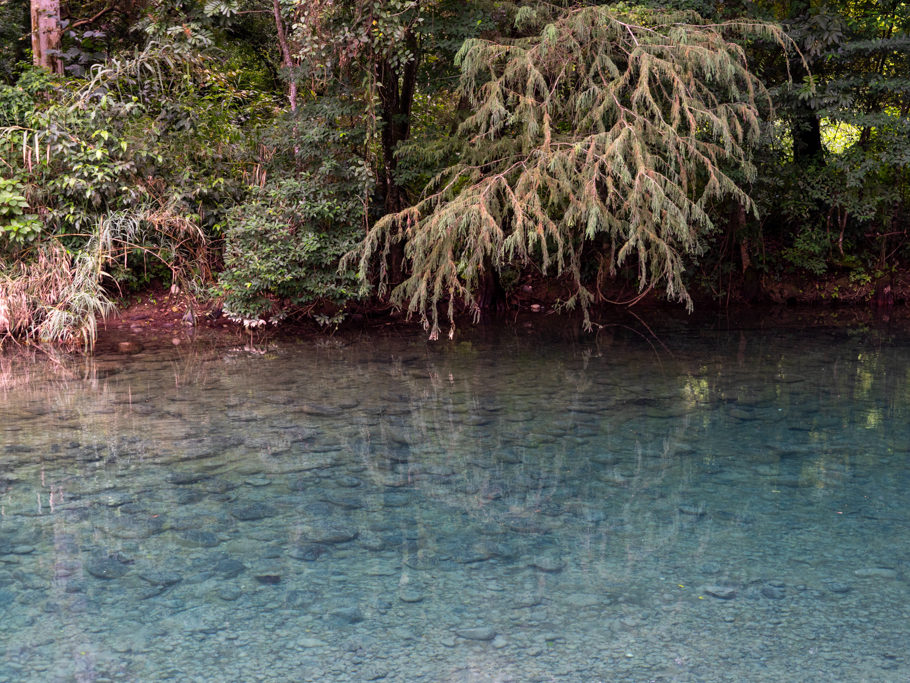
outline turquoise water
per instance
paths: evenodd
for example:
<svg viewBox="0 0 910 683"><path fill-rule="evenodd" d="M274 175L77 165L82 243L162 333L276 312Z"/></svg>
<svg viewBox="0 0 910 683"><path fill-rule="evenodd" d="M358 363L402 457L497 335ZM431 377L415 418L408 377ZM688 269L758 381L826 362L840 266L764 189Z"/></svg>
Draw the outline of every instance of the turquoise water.
<svg viewBox="0 0 910 683"><path fill-rule="evenodd" d="M184 347L66 363L0 358L0 681L904 681L910 672L910 343L869 333L679 330L658 340L619 329L595 337L552 339L503 329L450 345L394 336L284 343L261 349Z"/></svg>

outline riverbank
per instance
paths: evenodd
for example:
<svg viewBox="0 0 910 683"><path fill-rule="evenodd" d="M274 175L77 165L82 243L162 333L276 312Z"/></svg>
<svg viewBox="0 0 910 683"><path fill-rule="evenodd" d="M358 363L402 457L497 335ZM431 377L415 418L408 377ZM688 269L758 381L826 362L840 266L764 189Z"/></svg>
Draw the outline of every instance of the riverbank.
<svg viewBox="0 0 910 683"><path fill-rule="evenodd" d="M730 307L704 297L696 303L695 311L689 315L683 306L651 299L632 307L602 306L594 310L592 316L596 330L625 327L658 337L689 325L733 329L827 327L910 331L910 307L906 306L908 288L904 282L894 289L894 303L883 306L875 305L871 291L864 294L856 287L838 297L831 296L836 284L832 281L810 289L791 282L780 285L776 291L796 293L792 297L755 304L736 301ZM350 314L338 326L326 327L307 319L249 330L225 317L216 305L202 303L181 294L172 294L165 290L155 290L134 295L121 301L118 311L100 324L96 352L134 353L149 347L178 346L200 341L219 344L260 344L273 339L335 337L343 339L379 331L412 330L416 337L425 334L417 322L408 320L404 314L386 311L374 313L365 308ZM581 316L575 312L561 312L554 292L530 291L516 296L508 313L479 325L506 323L527 333L545 333L558 330L568 334L584 336ZM463 334L476 327L469 315L458 320L458 331Z"/></svg>

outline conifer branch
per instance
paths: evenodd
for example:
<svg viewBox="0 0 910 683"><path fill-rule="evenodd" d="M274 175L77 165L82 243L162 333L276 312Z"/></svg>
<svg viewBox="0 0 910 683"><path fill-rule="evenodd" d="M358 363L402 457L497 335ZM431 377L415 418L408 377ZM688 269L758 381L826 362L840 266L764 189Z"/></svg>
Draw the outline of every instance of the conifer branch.
<svg viewBox="0 0 910 683"><path fill-rule="evenodd" d="M729 174L735 170L751 176L750 151L760 135L759 106L771 106L766 91L747 67L744 50L726 36L756 35L786 44L780 27L754 22L704 23L696 14L635 9L636 24L607 6L574 9L543 29L539 36L502 43L472 39L460 49L461 92L475 108L459 130L464 141L460 162L438 176L415 207L385 217L369 230L358 254L363 278L374 256L388 254L392 243L403 242L411 275L391 292L393 301L421 317L434 339L440 331L439 306L444 301L450 323L458 301L476 315L480 309L474 293L486 268L534 262L545 272L568 273L576 289L565 305L579 305L590 327L588 309L598 296L584 284L583 267L590 260L610 275L629 258L637 261L640 293L661 285L667 297L693 306L683 279L688 257L701 253L703 236L713 228L707 209L709 201L731 195L751 209L751 201ZM387 288L385 263L380 267L380 292Z"/></svg>

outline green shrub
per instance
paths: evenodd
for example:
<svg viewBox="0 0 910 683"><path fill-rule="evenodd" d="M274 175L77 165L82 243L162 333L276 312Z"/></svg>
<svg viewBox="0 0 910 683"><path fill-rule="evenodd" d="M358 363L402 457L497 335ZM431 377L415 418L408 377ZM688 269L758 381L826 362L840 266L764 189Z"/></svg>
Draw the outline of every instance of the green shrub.
<svg viewBox="0 0 910 683"><path fill-rule="evenodd" d="M339 195L333 187L324 185L313 174L305 174L298 178L277 181L255 191L250 201L233 209L229 215L225 237L225 268L219 279L220 289L225 299L225 311L232 318L248 325L258 324L266 318L276 320L320 301L329 301L341 306L357 289L357 279L352 271L338 272L338 263L341 257L353 248L362 234L363 207L357 196Z"/></svg>

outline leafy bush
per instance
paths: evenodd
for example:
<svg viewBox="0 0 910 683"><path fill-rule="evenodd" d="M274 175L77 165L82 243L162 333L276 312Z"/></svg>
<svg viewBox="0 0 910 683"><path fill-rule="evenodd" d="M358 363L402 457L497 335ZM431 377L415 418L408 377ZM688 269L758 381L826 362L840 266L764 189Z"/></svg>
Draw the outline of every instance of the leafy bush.
<svg viewBox="0 0 910 683"><path fill-rule="evenodd" d="M40 232L42 225L35 215L26 213L29 204L24 195L25 187L13 179L0 178L0 235L13 243L22 244L34 240Z"/></svg>
<svg viewBox="0 0 910 683"><path fill-rule="evenodd" d="M225 298L225 312L231 317L248 325L257 324L266 318L277 320L297 310L314 311L314 303L327 300L341 306L358 288L354 272L337 270L340 258L353 248L362 234L363 207L357 196L338 195L337 189L319 182L319 174L306 173L299 177L275 181L254 192L250 201L235 208L229 216L225 236L225 268L219 279L219 291Z"/></svg>
<svg viewBox="0 0 910 683"><path fill-rule="evenodd" d="M830 249L830 236L820 229L810 229L798 233L792 247L783 249L782 254L785 259L799 268L807 270L815 275L822 275L827 269L827 256Z"/></svg>
<svg viewBox="0 0 910 683"><path fill-rule="evenodd" d="M369 194L375 179L359 151L363 149L364 133L343 102L327 98L302 108L299 118L293 118L270 130L267 140L277 152L273 165L274 177L253 190L249 200L233 208L226 221L224 259L224 269L219 278L218 294L224 297L225 312L234 319L249 325L261 324L265 319L275 321L292 314L317 314L322 303L340 307L357 293L358 284L354 270L338 270L342 256L353 249L363 235Z"/></svg>

